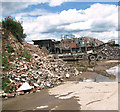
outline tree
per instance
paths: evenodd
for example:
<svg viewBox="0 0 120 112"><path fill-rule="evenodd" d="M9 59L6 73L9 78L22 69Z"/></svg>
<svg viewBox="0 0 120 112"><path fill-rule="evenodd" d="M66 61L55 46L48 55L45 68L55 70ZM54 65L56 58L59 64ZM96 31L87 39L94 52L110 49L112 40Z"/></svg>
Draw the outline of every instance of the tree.
<svg viewBox="0 0 120 112"><path fill-rule="evenodd" d="M3 20L2 21L2 27L6 29L7 30L8 30L17 38L19 42L21 42L26 38L26 34L23 33L23 31L24 31L22 26L20 22L16 20L14 20L9 16Z"/></svg>

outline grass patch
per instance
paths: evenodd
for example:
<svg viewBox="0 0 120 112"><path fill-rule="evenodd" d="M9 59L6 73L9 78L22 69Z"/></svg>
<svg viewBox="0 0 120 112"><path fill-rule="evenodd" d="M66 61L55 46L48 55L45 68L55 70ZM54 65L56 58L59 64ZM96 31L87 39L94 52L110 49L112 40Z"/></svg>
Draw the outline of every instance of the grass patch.
<svg viewBox="0 0 120 112"><path fill-rule="evenodd" d="M26 51L24 53L24 57L25 57L27 62L30 62L30 60L32 56Z"/></svg>
<svg viewBox="0 0 120 112"><path fill-rule="evenodd" d="M9 81L8 77L6 76L8 75L4 75L2 79L2 91L3 89L5 93L12 93L10 92L15 91L15 85Z"/></svg>

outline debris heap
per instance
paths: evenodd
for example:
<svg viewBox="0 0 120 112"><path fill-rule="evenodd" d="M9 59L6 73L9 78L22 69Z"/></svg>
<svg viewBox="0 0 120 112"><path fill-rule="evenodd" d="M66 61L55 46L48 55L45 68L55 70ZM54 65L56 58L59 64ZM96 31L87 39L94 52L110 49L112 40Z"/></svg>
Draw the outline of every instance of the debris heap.
<svg viewBox="0 0 120 112"><path fill-rule="evenodd" d="M119 59L120 55L120 47L118 46L113 46L107 43L97 49L97 53L98 52L103 55L106 59Z"/></svg>
<svg viewBox="0 0 120 112"><path fill-rule="evenodd" d="M71 66L69 65L65 62L59 59L55 59L51 56L44 52L37 46L35 46L26 42L20 43L10 32L6 37L6 33L4 32L2 32L3 36L2 35L3 41L3 59L7 59L8 68L7 69L5 68L6 66L7 65L3 64L3 69L5 69L3 73L3 78L3 82L5 86L3 88L5 92L6 93L2 95L5 97L9 97L21 94L23 94L26 92L35 92L47 87L54 87L54 86L59 84L64 81L65 78L69 78L71 76L80 74L78 72L78 71ZM9 90L6 90L6 86L10 88ZM5 82L4 81L6 79L8 80L7 83ZM12 60L11 58L12 56Z"/></svg>

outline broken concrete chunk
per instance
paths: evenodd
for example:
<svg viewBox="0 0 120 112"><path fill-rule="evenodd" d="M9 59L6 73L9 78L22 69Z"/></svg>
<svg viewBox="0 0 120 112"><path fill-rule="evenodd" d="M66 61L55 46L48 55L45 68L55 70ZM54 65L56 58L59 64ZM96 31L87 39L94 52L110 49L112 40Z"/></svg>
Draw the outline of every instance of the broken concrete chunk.
<svg viewBox="0 0 120 112"><path fill-rule="evenodd" d="M69 78L70 76L71 75L67 73L66 76L66 78Z"/></svg>

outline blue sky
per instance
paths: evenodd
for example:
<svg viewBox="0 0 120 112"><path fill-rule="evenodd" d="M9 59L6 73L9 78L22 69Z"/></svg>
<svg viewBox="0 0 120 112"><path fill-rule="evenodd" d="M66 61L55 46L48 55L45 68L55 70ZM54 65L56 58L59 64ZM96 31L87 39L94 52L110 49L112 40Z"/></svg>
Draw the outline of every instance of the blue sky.
<svg viewBox="0 0 120 112"><path fill-rule="evenodd" d="M60 11L65 10L74 9L74 8L78 10L83 9L83 10L90 7L92 4L99 3L99 2L66 2L64 3L59 6L52 7L48 5L50 4L46 3L43 3L35 5L32 5L27 8L22 10L23 11L30 11L34 9L34 8L37 9L41 8L44 9L48 10L48 11L56 13L57 12L62 12ZM113 4L118 5L118 2L100 2L102 4Z"/></svg>
<svg viewBox="0 0 120 112"><path fill-rule="evenodd" d="M118 26L118 2L76 2L76 0L49 0L42 0L38 2L10 2L6 0L6 2L2 3L2 14L3 18L7 16L11 16L18 20L19 20L23 21L23 25L24 31L27 35L26 41L31 42L33 41L31 40L41 39L45 39L49 38L58 40L60 39L62 34L74 34L76 37L87 36L93 37L101 40L105 42L106 42L111 39L118 41L118 36L117 32Z"/></svg>

